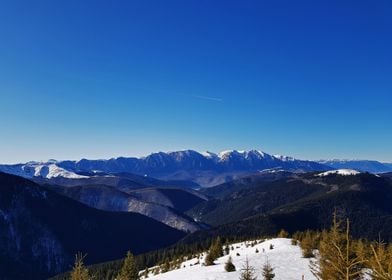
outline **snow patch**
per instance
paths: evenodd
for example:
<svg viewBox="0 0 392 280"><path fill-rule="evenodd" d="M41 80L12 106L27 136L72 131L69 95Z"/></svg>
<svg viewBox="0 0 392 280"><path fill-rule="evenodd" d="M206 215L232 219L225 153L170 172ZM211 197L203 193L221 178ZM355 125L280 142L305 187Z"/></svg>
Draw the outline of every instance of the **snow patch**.
<svg viewBox="0 0 392 280"><path fill-rule="evenodd" d="M292 157L280 155L275 155L272 157L274 157L282 161L288 162L289 161L294 161L298 160Z"/></svg>
<svg viewBox="0 0 392 280"><path fill-rule="evenodd" d="M272 168L270 169L265 169L258 171L261 173L265 174L270 173L274 173L285 172L287 171L281 168Z"/></svg>
<svg viewBox="0 0 392 280"><path fill-rule="evenodd" d="M219 157L218 156L218 155L214 153L209 151L206 151L201 153L205 158L211 159Z"/></svg>
<svg viewBox="0 0 392 280"><path fill-rule="evenodd" d="M66 169L61 168L54 164L42 164L44 165L39 165L35 166L34 171L34 176L37 177L42 177L50 179L50 178L54 178L61 177L75 179L88 178L88 176L86 176L80 175L70 171L64 170Z"/></svg>
<svg viewBox="0 0 392 280"><path fill-rule="evenodd" d="M334 174L344 176L353 176L362 173L356 170L350 169L339 169L337 170L333 170L325 172L316 175L322 177Z"/></svg>

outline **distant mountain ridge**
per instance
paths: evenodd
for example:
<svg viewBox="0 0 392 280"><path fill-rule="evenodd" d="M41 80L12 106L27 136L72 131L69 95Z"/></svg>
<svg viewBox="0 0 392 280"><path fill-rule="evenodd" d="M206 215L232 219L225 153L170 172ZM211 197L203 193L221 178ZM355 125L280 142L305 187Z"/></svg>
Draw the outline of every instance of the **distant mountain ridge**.
<svg viewBox="0 0 392 280"><path fill-rule="evenodd" d="M128 157L130 158L122 157L105 160L90 160L84 159L77 161L50 161L46 163L40 163L32 162L24 164L10 165L0 165L0 171L17 175L27 178L41 177L46 178L66 178L79 179L84 176L86 172L98 172L115 173L126 172L148 177L151 177L163 180L178 180L189 181L206 187L215 185L235 179L245 175L261 171L267 169L274 169L278 168L289 171L296 172L319 171L331 170L331 168L325 165L316 162L296 159L288 157L278 156L274 156L257 150L245 151L230 150L216 154L211 152L201 153L191 150L186 150L166 153L162 152L154 153L142 158ZM54 172L38 172L44 168L52 170Z"/></svg>
<svg viewBox="0 0 392 280"><path fill-rule="evenodd" d="M29 162L24 164L6 165L0 165L0 171L28 178L41 178L55 180L66 178L76 181L86 179L95 175L122 173L130 173L149 178L155 178L166 181L183 181L187 186L190 181L196 186L209 187L237 179L250 174L269 169L278 169L293 172L326 171L334 169L354 169L362 172L383 173L392 171L392 163L385 163L369 160L323 160L315 161L301 160L286 156L269 154L258 150L243 151L237 150L229 150L218 153L206 152L202 153L192 150L169 152L157 152L141 158L131 157L122 157L99 160L90 160L86 159L61 161L51 160L47 162Z"/></svg>
<svg viewBox="0 0 392 280"><path fill-rule="evenodd" d="M392 163L383 163L378 161L372 160L343 160L335 159L333 160L322 160L318 161L318 163L329 166L330 167L334 169L354 169L363 172L377 173L381 173L392 172Z"/></svg>

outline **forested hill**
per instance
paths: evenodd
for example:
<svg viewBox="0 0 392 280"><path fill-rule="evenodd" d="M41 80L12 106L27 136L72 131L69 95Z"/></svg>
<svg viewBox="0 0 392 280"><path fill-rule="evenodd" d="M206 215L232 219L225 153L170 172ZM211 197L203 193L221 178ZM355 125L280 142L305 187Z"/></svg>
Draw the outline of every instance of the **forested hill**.
<svg viewBox="0 0 392 280"><path fill-rule="evenodd" d="M167 246L177 241L186 234L140 214L131 213L107 212L91 208L73 200L55 193L28 180L16 176L0 173L0 237L0 273L3 279L41 279L69 269L73 262L75 254L79 252L87 254L86 263L96 263L120 258L124 256L128 249L137 254Z"/></svg>

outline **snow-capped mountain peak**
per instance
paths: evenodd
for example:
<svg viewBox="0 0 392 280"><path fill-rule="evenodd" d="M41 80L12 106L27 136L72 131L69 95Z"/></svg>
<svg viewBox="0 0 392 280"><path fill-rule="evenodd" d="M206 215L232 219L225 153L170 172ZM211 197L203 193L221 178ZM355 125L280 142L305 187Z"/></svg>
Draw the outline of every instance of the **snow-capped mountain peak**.
<svg viewBox="0 0 392 280"><path fill-rule="evenodd" d="M218 155L218 157L222 160L226 159L234 155L244 155L246 152L242 150L227 150L220 152Z"/></svg>
<svg viewBox="0 0 392 280"><path fill-rule="evenodd" d="M252 150L248 152L246 152L246 157L248 158L253 156L259 158L259 159L263 159L266 155L265 153L259 150Z"/></svg>
<svg viewBox="0 0 392 280"><path fill-rule="evenodd" d="M234 157L239 157L245 159L254 158L261 159L265 158L267 154L261 151L257 150L252 150L248 151L242 150L225 150L227 151L223 151L218 154L218 158L222 161L224 161Z"/></svg>

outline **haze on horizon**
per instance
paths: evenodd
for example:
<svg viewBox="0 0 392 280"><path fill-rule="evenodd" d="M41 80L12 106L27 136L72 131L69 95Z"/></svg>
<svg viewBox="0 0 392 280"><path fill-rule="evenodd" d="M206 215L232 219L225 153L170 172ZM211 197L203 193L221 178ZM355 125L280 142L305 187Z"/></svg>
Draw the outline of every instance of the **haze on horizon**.
<svg viewBox="0 0 392 280"><path fill-rule="evenodd" d="M0 126L0 164L53 159L108 158L122 156L143 156L153 152L190 149L217 152L229 149L249 150L258 149L271 154L287 155L302 159L371 159L392 163L392 78L392 2L387 0L376 1L280 1L115 1L37 1L19 0L0 2Z"/></svg>

